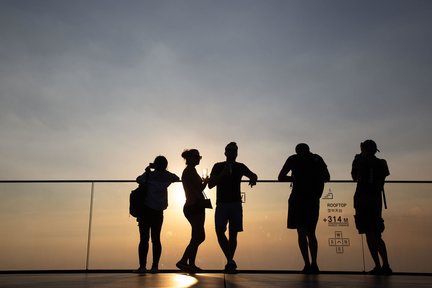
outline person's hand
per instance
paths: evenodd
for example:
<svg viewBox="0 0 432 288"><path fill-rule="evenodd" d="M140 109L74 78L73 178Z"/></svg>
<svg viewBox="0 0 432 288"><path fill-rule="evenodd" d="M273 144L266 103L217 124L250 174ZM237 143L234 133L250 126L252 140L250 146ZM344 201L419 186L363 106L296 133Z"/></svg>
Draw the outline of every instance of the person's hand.
<svg viewBox="0 0 432 288"><path fill-rule="evenodd" d="M252 187L256 185L258 178L255 174L254 174L250 177L249 182L250 187Z"/></svg>
<svg viewBox="0 0 432 288"><path fill-rule="evenodd" d="M145 168L145 172L147 172L147 173L151 172L152 164L151 163Z"/></svg>
<svg viewBox="0 0 432 288"><path fill-rule="evenodd" d="M284 176L281 178L279 178L279 181L282 182L291 182L293 181L293 177L291 176Z"/></svg>
<svg viewBox="0 0 432 288"><path fill-rule="evenodd" d="M256 185L256 180L250 180L249 183L250 187L252 187Z"/></svg>
<svg viewBox="0 0 432 288"><path fill-rule="evenodd" d="M203 184L207 184L209 182L210 178L209 176L205 176L207 177L203 177L202 180Z"/></svg>

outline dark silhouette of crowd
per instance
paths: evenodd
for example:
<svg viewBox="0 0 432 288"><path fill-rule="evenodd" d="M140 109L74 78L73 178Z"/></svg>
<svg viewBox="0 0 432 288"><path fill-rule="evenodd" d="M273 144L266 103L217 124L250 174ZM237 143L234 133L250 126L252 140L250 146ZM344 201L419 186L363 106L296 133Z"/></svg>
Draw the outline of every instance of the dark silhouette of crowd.
<svg viewBox="0 0 432 288"><path fill-rule="evenodd" d="M186 165L181 178L186 198L183 210L184 215L191 227L191 239L176 267L187 273L198 273L204 271L195 264L200 244L205 241L205 209L213 207L203 191L207 186L210 190L216 186L215 227L218 243L226 259L225 273L237 273L237 264L234 259L237 246L238 233L243 231L243 216L242 199L240 187L243 177L248 178L250 187L255 186L259 177L244 164L237 162L238 146L234 141L225 146L225 161L214 164L209 175L200 176L195 167L200 164L202 157L197 149L186 149L181 155L185 161ZM318 243L316 231L319 216L320 200L326 182L330 181L330 174L322 157L311 152L308 144L300 143L295 148L295 154L288 157L277 176L280 182L291 182L292 188L288 201L287 229L296 229L299 249L305 265L300 273L309 274L320 274L318 263ZM352 165L351 173L353 180L357 183L354 195L355 224L359 234L365 234L369 251L376 266L368 273L376 275L388 275L392 274L388 259L386 246L382 236L384 225L382 214L385 178L390 174L386 161L375 156L379 151L374 140L366 140L360 144L360 153L355 155ZM167 170L168 162L164 156L157 156L154 160L136 180L141 185L146 185L142 216L137 217L140 236L138 251L140 265L136 272L143 274L148 272L157 273L162 249L160 237L163 220L163 212L167 207L167 188L171 183L180 181L179 177ZM150 271L146 267L150 238L152 243L153 260Z"/></svg>

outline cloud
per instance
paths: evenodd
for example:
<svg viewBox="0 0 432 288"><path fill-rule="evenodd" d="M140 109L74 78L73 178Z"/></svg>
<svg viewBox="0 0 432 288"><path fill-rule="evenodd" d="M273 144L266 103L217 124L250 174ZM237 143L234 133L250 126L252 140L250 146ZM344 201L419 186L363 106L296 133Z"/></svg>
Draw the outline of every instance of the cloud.
<svg viewBox="0 0 432 288"><path fill-rule="evenodd" d="M430 5L410 5L402 3L313 4L295 1L263 3L259 1L217 2L196 1L196 5L159 1L134 2L100 1L64 3L43 1L37 5L16 1L2 3L0 33L3 40L0 49L2 64L0 68L0 131L6 136L0 145L2 156L9 159L3 175L31 175L39 166L47 167L35 175L80 175L80 171L86 171L85 175L115 175L115 168L106 168L106 155L116 155L116 162L136 148L154 155L158 149L177 151L190 146L213 147L206 153L218 156L218 149L233 139L245 144L245 159L254 158L252 164L266 163L267 167L277 166L296 143L307 142L335 168L335 174L348 177L346 166L361 140L372 138L392 153L406 153L407 146L427 156L432 139L425 131L430 120L430 41L428 35ZM78 158L88 162L88 168L73 170ZM274 175L278 167L268 172L263 168L263 175ZM25 170L23 163L33 166ZM128 156L128 161L136 161L134 157ZM176 165L182 166L181 158Z"/></svg>

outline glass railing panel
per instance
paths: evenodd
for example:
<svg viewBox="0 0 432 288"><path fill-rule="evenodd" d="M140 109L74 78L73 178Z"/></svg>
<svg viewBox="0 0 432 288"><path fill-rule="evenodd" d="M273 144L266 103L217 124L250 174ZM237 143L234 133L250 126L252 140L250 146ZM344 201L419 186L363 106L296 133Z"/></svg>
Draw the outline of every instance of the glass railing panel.
<svg viewBox="0 0 432 288"><path fill-rule="evenodd" d="M430 246L432 242L432 184L417 184L387 183L385 189L388 209L383 210L386 230L384 232L383 237L388 247L390 261L395 271L432 273L432 259L430 251Z"/></svg>
<svg viewBox="0 0 432 288"><path fill-rule="evenodd" d="M2 236L0 240L0 270L81 269L85 266L90 196L90 184L19 183L0 183L0 230Z"/></svg>
<svg viewBox="0 0 432 288"><path fill-rule="evenodd" d="M290 183L261 183L253 188L243 185L243 190L246 195L246 203L244 203L244 215L245 231L240 234L237 255L239 265L242 269L287 270L301 270L304 264L298 246L296 230L287 229L288 198L291 192ZM317 236L319 244L319 250L318 261L322 270L352 271L363 271L361 241L354 228L352 221L352 217L350 196L345 191L351 185L338 185L328 184L325 189L324 195L327 199L321 201L321 208L317 231Z"/></svg>
<svg viewBox="0 0 432 288"><path fill-rule="evenodd" d="M138 267L137 247L139 242L139 234L136 219L128 214L129 192L137 186L132 183L95 183L93 219L90 253L90 269L129 269ZM169 207L164 212L164 221L161 234L161 238L163 249L159 269L176 269L175 264L181 257L190 239L190 226L183 214L183 207L185 200L184 192L181 183L173 183L169 188ZM213 211L207 210L206 229L207 237L205 242L201 245L199 253L200 265L209 269L220 269L224 264L214 231ZM148 260L148 269L151 265L152 253L150 244Z"/></svg>
<svg viewBox="0 0 432 288"><path fill-rule="evenodd" d="M92 183L0 183L0 227L2 234L0 241L0 270L91 269L132 269L138 266L137 248L139 240L137 222L128 213L129 192L137 185L130 182L96 182L93 187L93 205L90 234L89 227ZM288 198L291 191L289 183L261 183L252 188L243 182L242 191L246 194L243 206L244 222L244 232L239 234L236 260L240 269L265 270L300 270L304 265L298 248L296 231L286 228ZM383 237L387 244L390 262L394 271L432 273L432 259L428 252L431 235L432 220L430 206L432 202L432 184L398 183L386 183L387 207L383 212L386 228ZM333 183L326 184L321 204L320 216L317 229L319 245L318 261L322 271L362 271L372 269L373 265L365 241L355 230L352 201L355 188L355 183ZM181 183L174 183L169 188L169 206L164 214L165 218L161 236L163 248L160 269L174 269L190 239L190 226L183 214L184 194ZM206 240L200 247L196 263L204 269L223 269L225 261L216 238L214 223L214 209L206 209ZM205 189L215 206L215 189ZM151 266L151 248L147 264ZM87 251L88 239L91 245Z"/></svg>

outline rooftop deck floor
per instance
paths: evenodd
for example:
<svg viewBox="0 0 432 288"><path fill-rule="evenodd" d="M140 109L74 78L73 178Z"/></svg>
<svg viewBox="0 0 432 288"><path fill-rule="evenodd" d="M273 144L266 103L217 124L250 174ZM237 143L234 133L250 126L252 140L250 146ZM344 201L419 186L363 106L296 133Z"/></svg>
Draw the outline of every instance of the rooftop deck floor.
<svg viewBox="0 0 432 288"><path fill-rule="evenodd" d="M35 274L29 273L1 273L0 278L0 288L49 288L53 287L72 288L82 287L103 288L143 288L176 287L180 288L193 287L203 287L214 288L218 287L235 288L281 287L334 288L364 288L381 287L388 288L427 287L432 287L432 276L416 275L405 275L377 276L357 274L331 274L307 275L288 273L241 273L233 275L227 275L220 273L207 273L192 275L177 273L166 273L139 275L132 273L39 273Z"/></svg>

